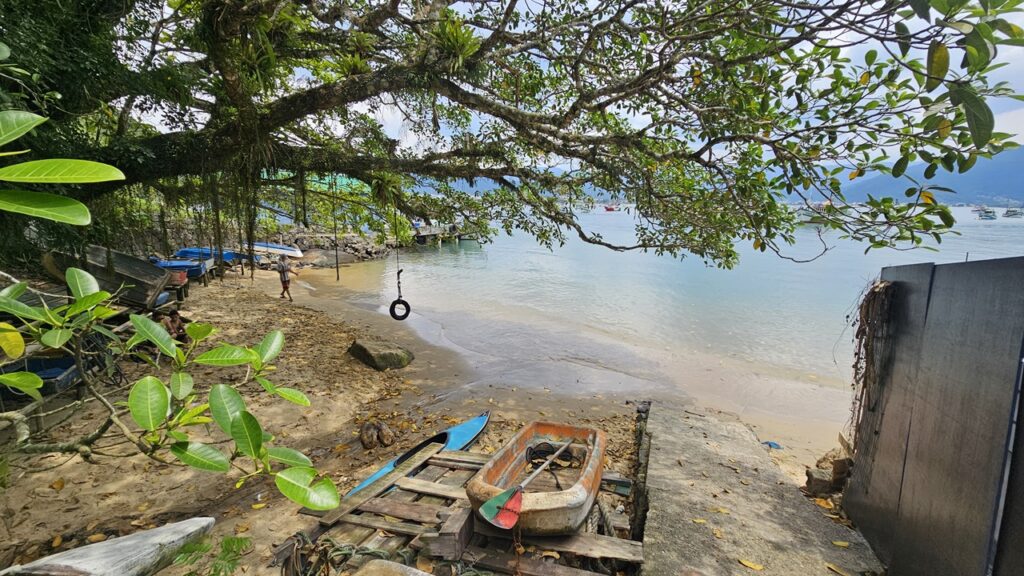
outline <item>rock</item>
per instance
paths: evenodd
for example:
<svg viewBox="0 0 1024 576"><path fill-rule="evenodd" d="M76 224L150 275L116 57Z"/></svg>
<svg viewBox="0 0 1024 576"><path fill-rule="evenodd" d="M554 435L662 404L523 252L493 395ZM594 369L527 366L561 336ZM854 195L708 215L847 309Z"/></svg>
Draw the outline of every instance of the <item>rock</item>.
<svg viewBox="0 0 1024 576"><path fill-rule="evenodd" d="M381 341L365 340L356 340L350 347L348 351L352 356L366 364L380 371L404 368L415 358L412 352L397 345Z"/></svg>
<svg viewBox="0 0 1024 576"><path fill-rule="evenodd" d="M394 432L390 429L386 423L382 421L378 421L376 424L377 438L381 446L387 447L393 445L396 439Z"/></svg>
<svg viewBox="0 0 1024 576"><path fill-rule="evenodd" d="M359 437L364 449L368 450L374 448L378 445L378 440L377 429L373 422L366 421L361 427Z"/></svg>
<svg viewBox="0 0 1024 576"><path fill-rule="evenodd" d="M806 475L807 479L804 488L805 492L812 496L822 496L827 495L833 492L832 485L832 477L829 471L814 468L806 470Z"/></svg>
<svg viewBox="0 0 1024 576"><path fill-rule="evenodd" d="M850 476L852 472L853 461L849 458L842 458L835 460L832 464L831 483L833 490L842 490L846 481Z"/></svg>

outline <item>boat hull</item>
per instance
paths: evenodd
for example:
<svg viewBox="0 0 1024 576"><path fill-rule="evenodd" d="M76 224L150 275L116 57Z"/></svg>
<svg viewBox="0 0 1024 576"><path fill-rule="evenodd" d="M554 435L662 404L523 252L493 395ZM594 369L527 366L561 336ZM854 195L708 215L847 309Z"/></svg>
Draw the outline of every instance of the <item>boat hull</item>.
<svg viewBox="0 0 1024 576"><path fill-rule="evenodd" d="M118 300L123 303L151 309L161 305L168 300L163 290L170 278L169 272L144 259L139 258L114 250L109 251L110 260L108 263L108 252L106 248L93 245L86 248L85 261L70 254L55 251L48 254L44 259L44 267L57 279L63 280L66 268L71 267L83 268L95 277L102 289L112 293L120 291Z"/></svg>
<svg viewBox="0 0 1024 576"><path fill-rule="evenodd" d="M294 258L302 258L303 254L302 251L296 248L284 245L271 243L259 242L254 242L252 250L256 252L275 255L283 255Z"/></svg>
<svg viewBox="0 0 1024 576"><path fill-rule="evenodd" d="M432 443L444 443L444 450L462 450L474 442L487 424L489 420L489 411L485 411L478 416L467 420L427 439L407 451L402 455L386 464L346 494L345 499L368 486L378 479L391 472L400 463L419 452L422 448Z"/></svg>
<svg viewBox="0 0 1024 576"><path fill-rule="evenodd" d="M467 483L466 490L474 509L478 510L483 503L513 486L517 476L527 464L525 455L528 448L542 442L557 443L570 442L587 445L587 455L581 467L579 479L569 489L552 492L524 492L517 528L525 535L561 535L576 533L589 514L600 488L607 438L603 431L593 429L546 422L533 422L521 430Z"/></svg>

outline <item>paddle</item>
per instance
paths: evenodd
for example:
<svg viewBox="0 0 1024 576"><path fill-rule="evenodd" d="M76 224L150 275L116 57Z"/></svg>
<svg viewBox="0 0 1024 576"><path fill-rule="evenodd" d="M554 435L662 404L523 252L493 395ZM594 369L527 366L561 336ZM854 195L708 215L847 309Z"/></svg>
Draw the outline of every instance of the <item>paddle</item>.
<svg viewBox="0 0 1024 576"><path fill-rule="evenodd" d="M563 445L543 463L528 477L518 485L505 491L483 503L480 507L479 511L482 517L495 526L504 529L511 529L518 521L522 505L523 489L531 482L571 445L571 441Z"/></svg>

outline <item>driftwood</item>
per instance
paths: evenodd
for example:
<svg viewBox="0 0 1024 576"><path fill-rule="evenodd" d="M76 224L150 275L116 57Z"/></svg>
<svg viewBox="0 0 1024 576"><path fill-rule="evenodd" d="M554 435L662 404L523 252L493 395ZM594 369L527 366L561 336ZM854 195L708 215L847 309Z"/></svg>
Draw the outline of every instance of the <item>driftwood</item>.
<svg viewBox="0 0 1024 576"><path fill-rule="evenodd" d="M183 546L200 538L210 531L215 519L207 517L198 517L94 544L84 546L39 559L23 566L13 566L1 572L0 576L149 576L168 566Z"/></svg>

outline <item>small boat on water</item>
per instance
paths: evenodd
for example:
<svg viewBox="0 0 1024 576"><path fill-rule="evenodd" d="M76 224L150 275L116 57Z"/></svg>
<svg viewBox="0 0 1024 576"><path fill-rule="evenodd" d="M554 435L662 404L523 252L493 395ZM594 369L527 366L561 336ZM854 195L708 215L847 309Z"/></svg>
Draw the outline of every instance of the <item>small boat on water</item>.
<svg viewBox="0 0 1024 576"><path fill-rule="evenodd" d="M620 205L614 204L610 204L608 205L604 205L604 210L607 212L611 212L620 211L621 209Z"/></svg>
<svg viewBox="0 0 1024 576"><path fill-rule="evenodd" d="M568 450L535 480L524 489L517 527L525 535L559 535L576 533L587 518L600 489L607 440L604 432L596 429L544 422L534 422L521 429L467 484L466 491L474 509L478 510L484 503L521 482L532 473L536 465L555 453L565 443L571 443Z"/></svg>
<svg viewBox="0 0 1024 576"><path fill-rule="evenodd" d="M462 450L474 442L486 426L490 415L489 411L485 411L480 415L453 426L427 439L413 447L402 455L384 465L377 471L347 493L344 498L348 498L370 485L375 481L389 473L405 460L416 454L425 447L433 443L444 443L444 450Z"/></svg>
<svg viewBox="0 0 1024 576"><path fill-rule="evenodd" d="M978 214L978 220L997 220L997 215L994 209L988 208L984 208Z"/></svg>
<svg viewBox="0 0 1024 576"><path fill-rule="evenodd" d="M1020 208L1008 208L1004 211L1003 216L1005 218L1024 218L1024 211Z"/></svg>

